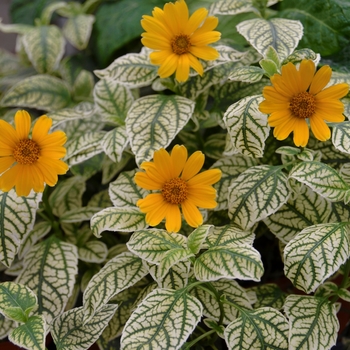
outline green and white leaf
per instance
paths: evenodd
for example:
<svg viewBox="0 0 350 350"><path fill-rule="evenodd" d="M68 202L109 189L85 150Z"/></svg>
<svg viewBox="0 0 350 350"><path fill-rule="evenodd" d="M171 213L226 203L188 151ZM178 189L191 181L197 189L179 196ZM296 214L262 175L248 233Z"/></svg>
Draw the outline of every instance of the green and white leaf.
<svg viewBox="0 0 350 350"><path fill-rule="evenodd" d="M95 86L93 94L96 108L96 110L103 120L110 122L116 125L124 125L125 120L127 113L131 106L134 100L134 98L129 88L126 87L114 80L106 79L101 79Z"/></svg>
<svg viewBox="0 0 350 350"><path fill-rule="evenodd" d="M263 307L253 311L247 310L241 311L241 316L239 317L227 326L224 333L226 342L230 349L254 350L271 349L288 350L288 332L289 326L288 322L281 312L270 307Z"/></svg>
<svg viewBox="0 0 350 350"><path fill-rule="evenodd" d="M341 201L350 195L350 187L333 168L326 164L314 161L312 162L303 162L296 165L290 172L289 177L307 185L314 191L318 193L322 196L331 201Z"/></svg>
<svg viewBox="0 0 350 350"><path fill-rule="evenodd" d="M134 170L130 170L132 171L122 172L115 181L111 182L109 186L109 195L112 202L115 207L122 207L126 206L131 207L136 206L136 202L140 199L145 197L149 192L140 187L135 184L134 178L136 171Z"/></svg>
<svg viewBox="0 0 350 350"><path fill-rule="evenodd" d="M203 225L192 231L192 233L188 236L187 245L188 249L194 254L198 254L199 252L202 248L202 246L206 239L209 232L213 229L213 225Z"/></svg>
<svg viewBox="0 0 350 350"><path fill-rule="evenodd" d="M128 145L129 141L127 136L125 126L121 126L113 129L107 132L102 140L102 147L104 151L110 159L114 162L120 162L122 158L123 152Z"/></svg>
<svg viewBox="0 0 350 350"><path fill-rule="evenodd" d="M339 327L339 322L337 318L335 304L323 298L317 298L312 296L288 295L284 306L284 310L290 322L289 345L290 350L298 349L298 350L321 349L330 349L336 344L337 334Z"/></svg>
<svg viewBox="0 0 350 350"><path fill-rule="evenodd" d="M16 23L14 24L8 24L2 23L2 19L0 19L0 30L4 33L14 33L22 35L26 33L33 28L32 26L23 24Z"/></svg>
<svg viewBox="0 0 350 350"><path fill-rule="evenodd" d="M46 326L45 318L41 315L36 315L30 317L27 322L14 329L8 336L10 341L15 344L22 348L30 350L45 350Z"/></svg>
<svg viewBox="0 0 350 350"><path fill-rule="evenodd" d="M232 225L227 225L223 226L216 226L211 229L207 237L206 242L209 248L221 246L234 247L244 245L252 245L254 241L255 237L254 233L250 231L244 231Z"/></svg>
<svg viewBox="0 0 350 350"><path fill-rule="evenodd" d="M265 56L269 47L272 46L277 52L281 60L281 61L291 54L297 46L303 34L303 27L300 21L290 20L282 18L274 18L267 20L260 18L255 18L253 19L247 20L240 23L236 26L238 32L263 56Z"/></svg>
<svg viewBox="0 0 350 350"><path fill-rule="evenodd" d="M24 323L27 321L30 314L33 309L37 304L37 298L35 294L29 288L24 285L18 284L14 282L4 282L0 284L0 312L6 317L17 322Z"/></svg>
<svg viewBox="0 0 350 350"><path fill-rule="evenodd" d="M145 230L141 230L134 232L127 243L128 249L142 259L150 263L159 264L164 258L169 251L174 250L186 248L187 238L183 235L174 233L170 234L166 230L154 229L149 229Z"/></svg>
<svg viewBox="0 0 350 350"><path fill-rule="evenodd" d="M194 110L195 102L181 96L173 95L149 95L141 98L135 101L129 111L126 120L126 128L132 150L135 155L136 161L138 163L149 160L153 157L153 152L161 147L165 148L172 142L179 131L186 125Z"/></svg>
<svg viewBox="0 0 350 350"><path fill-rule="evenodd" d="M242 67L237 67L232 70L228 77L229 80L246 82L251 83L257 82L260 81L264 74L264 70L258 67L254 66L244 66Z"/></svg>
<svg viewBox="0 0 350 350"><path fill-rule="evenodd" d="M39 26L33 28L22 37L22 42L29 59L36 70L39 74L50 73L54 71L58 68L59 63L63 56L65 47L65 41L58 27L53 25L47 26Z"/></svg>
<svg viewBox="0 0 350 350"><path fill-rule="evenodd" d="M13 321L7 318L0 313L0 340L6 338L10 332L10 331L16 327L16 323Z"/></svg>
<svg viewBox="0 0 350 350"><path fill-rule="evenodd" d="M287 244L284 250L284 270L285 274L292 282L296 287L308 293L314 291L318 286L339 269L339 268L348 258L350 254L349 230L345 223L328 223L324 224L320 224L308 227L302 231L293 239Z"/></svg>
<svg viewBox="0 0 350 350"><path fill-rule="evenodd" d="M289 189L287 185L287 179L282 171L281 167L277 167L266 165L251 167L234 180L228 190L228 198L229 216L233 223L245 230L252 228L255 223L263 219L276 212L281 206L287 202L289 195Z"/></svg>
<svg viewBox="0 0 350 350"><path fill-rule="evenodd" d="M33 291L38 297L38 312L44 316L47 323L49 323L63 311L72 292L77 272L78 259L76 246L69 243L63 242L52 235L50 238L34 246L25 257L24 264L26 267L18 277L15 282L25 285Z"/></svg>
<svg viewBox="0 0 350 350"><path fill-rule="evenodd" d="M88 44L91 35L93 24L95 20L95 16L87 14L79 14L76 16L68 18L63 28L63 33L66 38L73 46L79 50L82 50L86 48Z"/></svg>
<svg viewBox="0 0 350 350"><path fill-rule="evenodd" d="M259 14L259 12L257 8L253 5L253 1L249 0L221 0L212 4L210 8L210 14L213 15L235 15L240 13L253 12Z"/></svg>
<svg viewBox="0 0 350 350"><path fill-rule="evenodd" d="M105 157L102 166L102 179L101 183L104 184L109 184L116 175L121 172L128 163L133 157L131 153L127 152L124 152L123 154L120 162L113 162L109 157Z"/></svg>
<svg viewBox="0 0 350 350"><path fill-rule="evenodd" d="M322 223L336 221L336 219L330 221L330 216L332 212L332 203L306 186L301 186L299 192L294 194L295 196L289 198L286 204L285 204L275 213L264 219L265 223L274 235L285 244L286 244L297 235L300 231L309 226Z"/></svg>
<svg viewBox="0 0 350 350"><path fill-rule="evenodd" d="M217 321L220 321L220 306L218 300L209 292L213 287L220 295L224 295L225 299L238 306L247 309L252 309L252 303L246 290L240 286L237 282L233 280L221 279L221 280L210 283L210 289L207 289L205 284L204 288L198 287L191 290L191 293L203 304L203 313L205 316ZM224 314L222 320L222 324L228 324L234 320L239 316L239 309L227 303L223 303L222 308Z"/></svg>
<svg viewBox="0 0 350 350"><path fill-rule="evenodd" d="M302 48L304 49L296 50L287 57L282 63L284 65L288 63L288 62L292 62L294 64L301 62L304 59L312 60L317 65L320 59L320 55L317 53L308 48Z"/></svg>
<svg viewBox="0 0 350 350"><path fill-rule="evenodd" d="M222 278L260 281L260 279L263 274L264 270L260 254L257 250L250 245L246 244L241 244L234 246L218 246L210 248L202 254L195 260L194 267L194 274L197 279L201 281L215 281Z"/></svg>
<svg viewBox="0 0 350 350"><path fill-rule="evenodd" d="M0 192L0 262L6 266L10 267L16 255L22 240L30 233L34 225L36 212L42 197L41 193L37 194L32 191L27 197L18 197L16 193L13 189L8 192Z"/></svg>
<svg viewBox="0 0 350 350"><path fill-rule="evenodd" d="M101 232L108 230L108 231L131 232L143 229L147 227L147 223L145 221L145 215L141 213L139 209L134 207L111 207L102 210L91 217L91 229L94 235L99 238L101 237Z"/></svg>
<svg viewBox="0 0 350 350"><path fill-rule="evenodd" d="M78 247L78 254L79 260L81 260L85 262L94 263L102 263L106 260L108 253L108 248L106 244L100 241L96 240L86 242L83 246Z"/></svg>
<svg viewBox="0 0 350 350"><path fill-rule="evenodd" d="M339 297L343 300L347 302L350 302L350 291L344 288L340 288L337 293Z"/></svg>
<svg viewBox="0 0 350 350"><path fill-rule="evenodd" d="M228 108L224 115L224 122L227 128L233 148L240 153L249 156L258 157L256 158L262 157L264 153L265 141L269 134L270 128L268 125L266 115L259 111L259 104L264 98L260 95L256 95L254 96L248 96L233 104Z"/></svg>
<svg viewBox="0 0 350 350"><path fill-rule="evenodd" d="M257 165L257 160L252 157L247 156L240 154L236 154L231 156L225 157L220 159L213 164L211 168L220 169L222 174L220 181L215 184L214 187L217 191L217 196L216 200L218 204L214 210L217 211L222 210L226 210L228 207L228 195L227 197L228 189L234 180L242 173L249 168L253 166Z"/></svg>
<svg viewBox="0 0 350 350"><path fill-rule="evenodd" d="M39 109L47 111L56 110L66 107L71 102L70 92L66 83L60 79L49 75L39 74L21 80L4 93L0 102L1 106L6 106L25 107Z"/></svg>
<svg viewBox="0 0 350 350"><path fill-rule="evenodd" d="M122 291L132 286L148 274L147 268L145 268L141 259L129 252L125 252L108 261L106 265L96 274L92 278L86 288L83 296L84 312L84 322L89 322L97 311L98 312L113 297Z"/></svg>
<svg viewBox="0 0 350 350"><path fill-rule="evenodd" d="M56 186L54 190L51 194L49 198L49 203L51 208L54 215L59 217L63 216L67 212L82 207L82 197L84 192L86 188L86 184L84 180L81 176L74 176L59 182Z"/></svg>
<svg viewBox="0 0 350 350"><path fill-rule="evenodd" d="M266 283L252 288L251 290L255 292L257 300L254 304L254 308L259 308L267 306L272 307L277 310L281 310L284 304L286 293L283 292L277 284L270 283Z"/></svg>
<svg viewBox="0 0 350 350"><path fill-rule="evenodd" d="M57 317L53 322L51 326L51 334L57 348L57 350L67 350L65 349L84 350L90 348L96 341L105 329L118 307L116 304L111 304L107 305L103 305L99 311L87 322L84 319L84 308L80 307L69 310Z"/></svg>
<svg viewBox="0 0 350 350"><path fill-rule="evenodd" d="M67 212L60 217L60 221L62 222L71 223L77 222L86 221L90 220L93 215L98 212L103 208L95 207L83 207L81 208L75 208Z"/></svg>
<svg viewBox="0 0 350 350"><path fill-rule="evenodd" d="M338 123L334 125L332 132L332 142L335 148L340 151L345 153L350 154L350 122L345 122L341 123Z"/></svg>
<svg viewBox="0 0 350 350"><path fill-rule="evenodd" d="M74 98L75 101L80 101L91 100L93 90L95 82L94 81L94 77L92 73L86 70L82 69L76 78L73 85L72 90L72 94Z"/></svg>
<svg viewBox="0 0 350 350"><path fill-rule="evenodd" d="M269 78L270 77L271 77L279 71L279 67L277 65L273 60L269 59L266 58L259 61L259 63L262 68Z"/></svg>
<svg viewBox="0 0 350 350"><path fill-rule="evenodd" d="M90 199L87 204L87 206L95 207L106 208L112 206L112 203L110 199L109 194L107 189L106 189L104 190L103 190L94 194Z"/></svg>
<svg viewBox="0 0 350 350"><path fill-rule="evenodd" d="M143 48L140 53L130 53L118 58L106 68L102 70L94 70L95 75L101 79L109 79L126 86L130 88L138 88L150 85L157 76L158 67L150 63L149 56L149 50Z"/></svg>
<svg viewBox="0 0 350 350"><path fill-rule="evenodd" d="M28 252L38 241L49 233L52 227L51 228L51 223L46 221L42 221L40 222L35 224L33 229L28 233L27 233L23 239L20 248L19 246L18 255L19 259L22 259Z"/></svg>
<svg viewBox="0 0 350 350"><path fill-rule="evenodd" d="M194 329L202 316L202 305L196 298L187 294L186 289L180 290L156 289L145 298L133 313L126 324L121 339L121 349L128 350L146 347L152 349L165 349L174 350L180 348Z"/></svg>
<svg viewBox="0 0 350 350"><path fill-rule="evenodd" d="M89 178L98 172L102 167L103 155L103 151L101 143L99 143L89 148L83 150L72 156L66 161L70 167L71 172L75 175L81 176L85 179Z"/></svg>

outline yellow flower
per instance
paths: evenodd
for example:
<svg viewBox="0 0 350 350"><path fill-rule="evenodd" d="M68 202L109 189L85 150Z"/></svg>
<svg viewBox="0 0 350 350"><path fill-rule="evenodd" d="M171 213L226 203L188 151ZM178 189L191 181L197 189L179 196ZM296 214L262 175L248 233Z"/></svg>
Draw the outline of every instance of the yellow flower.
<svg viewBox="0 0 350 350"><path fill-rule="evenodd" d="M221 171L218 169L211 169L199 173L204 163L204 157L203 153L199 151L195 152L188 158L187 149L183 146L175 145L170 154L163 148L154 152L153 162L143 162L140 167L146 171L136 173L135 177L135 181L138 186L148 190L159 190L159 193L152 193L148 195L143 199L138 200L137 204L142 212L146 214L146 222L151 226L157 226L165 217L166 221L166 228L168 232L178 232L181 227L181 222L180 205L185 219L191 227L198 227L203 223L203 219L198 207L210 209L215 208L217 204L215 200L216 196L216 191L211 185L219 181L221 177Z"/></svg>
<svg viewBox="0 0 350 350"><path fill-rule="evenodd" d="M182 82L186 81L189 76L190 66L201 75L203 74L203 67L198 59L209 60L216 60L219 56L217 50L207 45L215 42L220 39L220 32L214 30L218 23L218 19L212 16L207 17L209 11L203 8L197 9L189 18L189 13L187 5L184 0L180 0L173 3L166 3L163 10L155 6L152 16L144 15L140 23L146 32L142 34L142 40L143 45L155 51L150 54L151 63L155 65L160 65L158 73L161 78L165 78L170 76L176 71L175 77L177 81Z"/></svg>
<svg viewBox="0 0 350 350"><path fill-rule="evenodd" d="M285 140L293 130L294 134L294 142L296 146L306 146L309 138L309 129L307 121L308 119L312 131L315 137L321 141L325 141L329 139L331 135L330 129L324 121L333 122L341 122L345 120L343 114L344 108L343 103L338 100L348 93L349 88L348 84L344 83L338 84L325 88L330 80L332 71L329 66L324 66L315 73L315 64L310 60L302 60L298 71L291 62L282 67L281 74L276 74L271 78L272 86L266 86L263 90L264 101L260 103L260 111L270 115L268 119L269 126L274 127L274 136L279 140Z"/></svg>
<svg viewBox="0 0 350 350"><path fill-rule="evenodd" d="M5 121L0 119L0 190L7 192L16 186L16 192L18 196L27 196L33 188L35 192L43 192L45 183L53 187L57 182L58 178L57 175L66 173L68 169L68 165L59 159L65 156L67 150L62 146L66 141L66 136L64 132L60 131L56 131L50 134L48 132L52 124L52 120L44 115L37 119L32 131L32 137L29 138L31 123L30 115L26 111L22 110L16 113L15 118L15 128Z"/></svg>

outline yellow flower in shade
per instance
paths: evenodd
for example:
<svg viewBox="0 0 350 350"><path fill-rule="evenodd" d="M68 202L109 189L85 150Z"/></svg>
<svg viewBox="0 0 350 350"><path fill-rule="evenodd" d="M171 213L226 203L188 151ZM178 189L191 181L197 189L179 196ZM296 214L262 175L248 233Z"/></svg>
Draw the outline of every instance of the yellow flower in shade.
<svg viewBox="0 0 350 350"><path fill-rule="evenodd" d="M279 140L283 140L287 138L293 130L294 136L293 140L296 146L306 146L309 138L309 132L308 121L315 137L321 141L325 141L329 139L331 135L330 129L324 121L333 122L340 122L344 121L343 110L344 112L344 105L339 99L345 96L349 90L348 84L344 83L326 87L330 80L332 71L329 66L322 66L315 74L315 64L310 60L303 60L298 70L291 62L282 67L281 74L276 74L271 77L272 86L266 86L263 90L264 101L260 103L260 111L270 115L268 119L269 126L274 127L274 136Z"/></svg>
<svg viewBox="0 0 350 350"><path fill-rule="evenodd" d="M43 192L45 183L52 187L58 182L58 174L65 174L68 169L68 165L59 159L65 156L67 150L62 146L66 141L66 136L64 132L60 131L56 131L50 134L48 132L52 124L52 120L45 115L38 118L32 130L32 137L29 138L31 123L30 115L26 111L22 110L17 112L14 119L15 123L15 128L5 121L0 119L0 190L6 192L15 187L18 196L27 196L32 189L36 192Z"/></svg>
<svg viewBox="0 0 350 350"><path fill-rule="evenodd" d="M216 60L219 56L217 50L207 45L213 43L220 39L220 32L214 30L218 23L218 19L212 16L207 17L209 11L203 8L197 9L189 18L189 13L187 5L184 0L180 0L173 3L166 3L163 10L155 6L151 16L144 15L141 24L143 28L146 32L142 34L142 44L147 47L157 51L150 53L150 59L152 64L160 66L158 72L159 76L162 78L170 77L176 71L175 77L177 81L182 82L186 81L189 76L190 66L201 75L203 74L203 67L198 59L209 60Z"/></svg>
<svg viewBox="0 0 350 350"><path fill-rule="evenodd" d="M158 193L152 193L148 195L143 199L138 200L137 204L142 212L146 214L146 222L151 226L157 226L165 217L166 223L166 228L168 232L178 232L181 227L181 220L180 205L185 219L191 227L199 227L203 222L203 218L197 207L209 209L215 208L217 204L216 200L216 191L211 185L219 181L221 177L221 171L218 169L211 169L199 173L204 163L204 156L202 152L196 151L188 158L187 149L183 146L175 145L170 154L163 148L154 152L153 162L143 162L140 167L146 171L136 173L135 177L135 181L138 186L148 190L158 190Z"/></svg>

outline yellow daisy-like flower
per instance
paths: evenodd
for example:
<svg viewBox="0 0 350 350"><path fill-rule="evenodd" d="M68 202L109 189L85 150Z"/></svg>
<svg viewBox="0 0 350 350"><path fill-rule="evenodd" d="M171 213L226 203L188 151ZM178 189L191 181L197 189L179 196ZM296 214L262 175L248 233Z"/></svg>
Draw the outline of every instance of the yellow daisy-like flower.
<svg viewBox="0 0 350 350"><path fill-rule="evenodd" d="M307 121L309 121L311 129L315 137L321 141L325 141L329 139L331 135L330 129L324 121L333 122L340 122L344 121L343 110L344 112L344 105L339 99L345 96L349 90L348 84L344 83L338 84L325 88L329 82L331 77L332 71L329 66L323 66L315 74L316 68L314 62L310 60L303 60L300 65L299 70L290 62L282 67L281 74L276 74L270 78L273 86L266 86L263 90L264 101L260 103L260 111L270 115L268 119L269 126L274 127L274 136L279 140L283 140L287 138L293 130L294 136L293 140L296 146L306 146L309 139L309 129Z"/></svg>
<svg viewBox="0 0 350 350"><path fill-rule="evenodd" d="M211 169L199 173L204 163L204 156L202 152L196 151L188 158L187 149L183 146L175 145L170 154L163 148L154 152L153 162L143 162L140 167L146 171L136 173L135 177L135 181L138 186L148 190L159 190L159 193L152 193L148 195L143 199L138 200L137 204L142 212L146 214L146 222L151 226L157 226L165 217L166 221L166 228L168 232L178 232L181 227L181 220L180 205L185 219L191 227L199 227L203 222L203 218L197 207L209 209L215 208L217 204L215 200L216 196L216 191L211 185L219 181L221 177L221 171L218 169Z"/></svg>
<svg viewBox="0 0 350 350"><path fill-rule="evenodd" d="M161 78L165 78L170 76L176 71L175 77L177 81L182 82L186 81L189 76L190 66L201 75L203 74L203 67L198 59L209 60L216 60L219 56L217 50L207 45L219 41L221 34L217 31L213 31L216 27L219 20L215 17L207 17L209 11L204 8L197 9L190 17L187 5L184 0L180 0L174 3L166 3L163 10L155 6L151 16L144 15L141 24L143 28L146 32L142 34L142 44L147 47L155 51L150 54L151 63L155 65L159 65L158 73Z"/></svg>
<svg viewBox="0 0 350 350"><path fill-rule="evenodd" d="M22 110L17 112L14 119L15 123L15 128L5 121L0 119L0 191L7 192L15 187L18 196L27 196L33 188L35 192L43 192L45 183L52 187L58 182L58 174L65 174L68 169L68 165L59 159L65 156L67 150L62 146L66 141L66 136L64 132L58 131L48 134L52 124L52 120L48 117L44 115L37 119L32 131L32 137L29 139L29 135L31 124L31 117L26 111Z"/></svg>

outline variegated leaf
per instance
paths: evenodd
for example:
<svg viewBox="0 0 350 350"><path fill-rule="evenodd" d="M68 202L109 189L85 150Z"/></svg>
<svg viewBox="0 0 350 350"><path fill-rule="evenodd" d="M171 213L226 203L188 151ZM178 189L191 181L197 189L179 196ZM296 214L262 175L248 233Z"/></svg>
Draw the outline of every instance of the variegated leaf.
<svg viewBox="0 0 350 350"><path fill-rule="evenodd" d="M75 208L65 213L60 217L60 221L62 222L71 223L77 222L86 221L90 220L93 215L98 212L103 208L95 207L83 207L81 208Z"/></svg>
<svg viewBox="0 0 350 350"><path fill-rule="evenodd" d="M255 223L263 219L276 212L281 206L287 202L289 195L289 189L287 185L287 179L280 167L264 165L252 167L247 170L234 180L228 190L229 215L233 223L245 230L252 228Z"/></svg>
<svg viewBox="0 0 350 350"><path fill-rule="evenodd" d="M201 281L215 281L223 278L249 280L259 281L263 274L264 270L260 254L257 250L250 245L246 244L241 244L234 246L218 246L210 248L199 256L195 261L194 266L194 273L197 279Z"/></svg>
<svg viewBox="0 0 350 350"><path fill-rule="evenodd" d="M66 83L62 80L49 75L40 74L38 75L32 76L21 80L4 93L0 102L2 106L28 107L47 111L56 110L66 107L71 101L69 89Z"/></svg>
<svg viewBox="0 0 350 350"><path fill-rule="evenodd" d="M147 227L147 223L145 221L145 215L141 213L139 209L134 207L109 207L111 208L106 208L92 216L91 221L91 228L94 234L97 238L101 237L101 232L107 230L112 231L127 232L131 232L143 229Z"/></svg>
<svg viewBox="0 0 350 350"><path fill-rule="evenodd" d="M229 157L225 157L220 159L213 164L211 168L216 168L221 170L222 174L221 180L214 185L214 187L217 191L217 198L218 206L213 210L217 211L222 210L226 210L228 207L228 189L231 185L234 180L242 173L249 168L253 166L257 165L257 161L252 157L247 156L240 154L236 154Z"/></svg>
<svg viewBox="0 0 350 350"><path fill-rule="evenodd" d="M102 70L95 70L94 73L101 79L111 79L130 88L137 88L150 85L157 76L158 67L150 63L149 56L149 50L144 49L139 53L130 53L118 58L106 68Z"/></svg>
<svg viewBox="0 0 350 350"><path fill-rule="evenodd" d="M213 227L212 225L202 225L193 231L188 237L187 243L187 247L194 253L192 254L198 254L199 252L202 248L202 246L205 241L207 237L209 232L211 232L211 231Z"/></svg>
<svg viewBox="0 0 350 350"><path fill-rule="evenodd" d="M286 300L284 307L285 312L290 322L289 341L289 350L296 350L323 349L330 349L336 344L337 334L339 327L339 322L336 315L336 309L335 304L326 299L312 296L289 295Z"/></svg>
<svg viewBox="0 0 350 350"><path fill-rule="evenodd" d="M115 207L122 207L127 206L129 207L136 206L136 202L140 199L146 196L150 192L139 187L135 184L134 178L135 174L135 170L130 170L132 171L122 172L115 181L111 182L109 186L109 195L112 202Z"/></svg>
<svg viewBox="0 0 350 350"><path fill-rule="evenodd" d="M48 26L41 26L35 27L22 36L22 42L29 59L36 70L40 74L52 72L58 68L58 65L64 53L65 41L58 27L53 25Z"/></svg>
<svg viewBox="0 0 350 350"><path fill-rule="evenodd" d="M15 328L16 327L16 323L15 322L11 320L6 318L0 312L0 339L7 337L11 330Z"/></svg>
<svg viewBox="0 0 350 350"><path fill-rule="evenodd" d="M120 161L121 162L113 162L109 157L105 157L102 166L102 184L109 184L116 175L121 172L128 163L133 157L129 152L124 152Z"/></svg>
<svg viewBox="0 0 350 350"><path fill-rule="evenodd" d="M281 60L282 60L289 56L297 46L303 34L303 25L298 21L281 18L273 18L269 20L261 18L255 18L241 22L237 25L237 29L240 34L244 36L247 41L263 56L265 56L269 47L272 46L277 52Z"/></svg>
<svg viewBox="0 0 350 350"><path fill-rule="evenodd" d="M282 63L284 65L288 63L288 62L292 62L294 64L298 63L305 59L311 60L317 63L320 59L320 55L316 53L310 49L306 48L301 49L293 51ZM335 73L334 71L333 74Z"/></svg>
<svg viewBox="0 0 350 350"><path fill-rule="evenodd" d="M91 147L87 148L79 152L72 156L66 161L70 167L71 172L75 175L81 176L85 179L89 178L101 170L102 166L103 158L103 151L102 146L99 141L97 144Z"/></svg>
<svg viewBox="0 0 350 350"><path fill-rule="evenodd" d="M321 195L331 201L341 201L350 195L350 187L333 168L326 164L320 162L312 161L310 162L303 162L296 165L290 172L289 177L307 185L313 190Z"/></svg>
<svg viewBox="0 0 350 350"><path fill-rule="evenodd" d="M158 275L159 279L161 279L165 277L165 276L169 271L172 267L180 262L183 262L190 261L190 258L196 256L188 249L180 248L176 248L170 250L165 253L161 261L160 262L158 269Z"/></svg>
<svg viewBox="0 0 350 350"><path fill-rule="evenodd" d="M26 256L24 262L26 267L15 281L25 285L29 288L38 296L38 312L43 315L48 323L62 312L72 292L74 284L78 261L77 250L74 245L61 241L52 235L50 238L34 246Z"/></svg>
<svg viewBox="0 0 350 350"><path fill-rule="evenodd" d="M82 69L76 78L73 85L72 90L72 94L74 98L75 101L80 101L91 100L93 88L94 88L95 81L94 83L94 77L92 73L86 70Z"/></svg>
<svg viewBox="0 0 350 350"><path fill-rule="evenodd" d="M0 260L5 266L9 267L11 264L18 250L22 240L33 228L35 220L35 214L42 197L42 193L34 193L33 191L26 197L18 197L16 193L13 189L8 192L0 192L0 253Z"/></svg>
<svg viewBox="0 0 350 350"><path fill-rule="evenodd" d="M340 266L349 258L350 254L349 229L346 223L328 223L324 224L320 224L308 227L302 231L293 239L287 244L284 250L284 268L285 274L292 282L296 287L308 293L314 291L318 286L339 269Z"/></svg>
<svg viewBox="0 0 350 350"><path fill-rule="evenodd" d="M228 108L224 115L224 122L228 130L233 148L244 155L256 157L262 157L264 153L265 141L269 134L270 128L268 125L266 115L260 112L258 108L259 104L264 98L260 95L248 96L235 103Z"/></svg>
<svg viewBox="0 0 350 350"><path fill-rule="evenodd" d="M78 247L78 255L79 259L86 262L95 263L102 263L104 262L106 258L108 253L108 249L106 244L100 241L94 240L90 241L89 241L82 246Z"/></svg>
<svg viewBox="0 0 350 350"><path fill-rule="evenodd" d="M111 298L127 288L132 286L149 273L144 266L141 259L129 252L125 252L117 256L111 260L96 274L95 274L86 287L83 297L84 309L84 322L89 322L94 316Z"/></svg>
<svg viewBox="0 0 350 350"><path fill-rule="evenodd" d="M14 329L9 335L9 340L20 347L30 350L45 350L46 325L44 317L41 315L36 315L30 317L27 322Z"/></svg>
<svg viewBox="0 0 350 350"><path fill-rule="evenodd" d="M342 152L349 154L350 154L350 122L342 122L344 123L339 123L334 125L332 133L332 141L335 148Z"/></svg>
<svg viewBox="0 0 350 350"><path fill-rule="evenodd" d="M251 289L256 295L257 299L254 304L254 308L259 308L267 306L272 307L278 310L282 309L285 300L286 294L280 288L277 284L265 283L266 284L259 285Z"/></svg>
<svg viewBox="0 0 350 350"><path fill-rule="evenodd" d="M99 311L87 322L84 319L84 308L82 307L75 308L65 312L56 318L51 325L51 334L56 346L58 350L74 349L75 350L84 350L89 348L94 344L108 324L119 305L111 304L108 305L103 305Z"/></svg>
<svg viewBox="0 0 350 350"><path fill-rule="evenodd" d="M130 89L118 83L117 81L108 79L102 79L95 85L94 92L94 99L97 112L102 116L103 120L110 122L117 125L123 125L128 111L133 103L134 99Z"/></svg>
<svg viewBox="0 0 350 350"><path fill-rule="evenodd" d="M88 44L91 35L93 24L95 20L95 16L88 14L77 14L79 15L68 18L63 28L63 33L66 38L73 46L79 50L82 50L86 48Z"/></svg>
<svg viewBox="0 0 350 350"><path fill-rule="evenodd" d="M134 102L128 113L126 120L126 128L132 150L135 155L137 163L152 159L154 151L160 149L161 147L166 148L173 140L177 134L186 124L190 118L194 110L194 102L183 97L175 95L150 95L139 99Z"/></svg>
<svg viewBox="0 0 350 350"><path fill-rule="evenodd" d="M177 249L182 249L186 247L187 239L183 235L174 233L175 234L169 234L166 230L154 229L149 229L145 230L140 230L133 233L129 240L127 244L128 249L142 259L148 262L158 264L162 261L164 257L169 251Z"/></svg>
<svg viewBox="0 0 350 350"><path fill-rule="evenodd" d="M24 285L18 284L14 282L4 282L0 284L0 312L6 317L17 322L24 323L27 321L30 314L33 309L37 304L37 298L33 291Z"/></svg>
<svg viewBox="0 0 350 350"><path fill-rule="evenodd" d="M210 14L213 15L217 14L218 15L235 15L241 13L251 12L255 12L256 14L260 14L260 13L254 1L250 0L219 0L212 4L210 8ZM279 1L277 0L268 0L266 3L267 6L271 6Z"/></svg>
<svg viewBox="0 0 350 350"><path fill-rule="evenodd" d="M232 225L226 225L218 227L220 226L213 227L208 234L206 241L208 247L212 247L223 246L231 247L243 245L252 245L254 241L255 237L255 233L248 231L244 231Z"/></svg>
<svg viewBox="0 0 350 350"><path fill-rule="evenodd" d="M126 350L131 350L146 347L152 349L163 349L174 350L180 348L194 329L202 316L202 305L196 298L187 294L186 289L178 290L156 289L145 298L133 313L126 324L121 339L121 349Z"/></svg>
<svg viewBox="0 0 350 350"><path fill-rule="evenodd" d="M263 307L253 311L243 310L241 312L241 316L239 317L227 326L224 333L226 342L230 349L255 350L270 349L288 350L288 332L289 326L288 322L282 313L270 307Z"/></svg>
<svg viewBox="0 0 350 350"><path fill-rule="evenodd" d="M129 141L127 137L126 130L124 126L114 128L113 130L107 132L102 140L102 147L104 151L110 159L114 162L120 162L122 158L123 152L128 145Z"/></svg>
<svg viewBox="0 0 350 350"><path fill-rule="evenodd" d="M103 190L94 194L89 201L88 200L87 206L95 207L106 208L112 206L112 203L107 189L106 189L104 190Z"/></svg>
<svg viewBox="0 0 350 350"><path fill-rule="evenodd" d="M260 81L264 74L264 70L258 67L254 66L250 66L248 67L238 67L234 68L228 77L229 80L246 82L251 83L257 82Z"/></svg>

